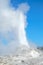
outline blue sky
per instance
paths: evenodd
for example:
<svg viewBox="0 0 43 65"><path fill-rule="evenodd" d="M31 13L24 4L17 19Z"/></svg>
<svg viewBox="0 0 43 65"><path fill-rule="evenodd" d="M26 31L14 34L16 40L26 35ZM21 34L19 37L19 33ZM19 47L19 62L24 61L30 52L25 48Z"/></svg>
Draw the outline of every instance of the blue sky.
<svg viewBox="0 0 43 65"><path fill-rule="evenodd" d="M36 43L37 45L42 46L43 44L43 1L39 0L34 1L34 0L30 2L30 8L31 6L30 11L28 15L28 20L26 21L29 21L29 26L27 27L27 31L29 32L26 32L30 34L27 35L29 39Z"/></svg>
<svg viewBox="0 0 43 65"><path fill-rule="evenodd" d="M43 0L17 0L13 1L15 0L10 1L14 4L11 4L16 7L17 7L17 5L21 3L26 2L30 5L30 10L27 14L27 19L28 25L26 31L27 39L32 41L33 42L37 44L35 45L42 46L43 46Z"/></svg>

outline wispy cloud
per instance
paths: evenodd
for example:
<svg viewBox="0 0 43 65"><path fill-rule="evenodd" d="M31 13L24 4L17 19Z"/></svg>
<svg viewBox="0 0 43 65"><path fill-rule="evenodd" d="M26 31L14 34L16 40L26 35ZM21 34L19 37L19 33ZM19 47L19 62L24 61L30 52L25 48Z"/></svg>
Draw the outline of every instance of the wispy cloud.
<svg viewBox="0 0 43 65"><path fill-rule="evenodd" d="M27 16L25 15L27 12L27 10L28 12L30 8L28 4L27 3L23 3L19 4L17 9L15 11L15 6L13 10L13 6L12 9L9 5L9 0L0 0L0 53L6 54L12 52L14 52L14 49L19 45L28 45L29 47L28 42L26 38L26 34L25 29L26 23L27 21L26 20ZM1 40L3 38L5 38L8 42L8 44L6 45L3 44Z"/></svg>

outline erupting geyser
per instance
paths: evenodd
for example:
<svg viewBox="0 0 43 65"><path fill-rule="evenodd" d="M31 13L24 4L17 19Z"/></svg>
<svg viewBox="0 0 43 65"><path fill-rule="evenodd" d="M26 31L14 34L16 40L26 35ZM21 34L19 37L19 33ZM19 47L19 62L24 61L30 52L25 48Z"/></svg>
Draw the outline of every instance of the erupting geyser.
<svg viewBox="0 0 43 65"><path fill-rule="evenodd" d="M14 8L9 6L9 0L0 0L0 52L1 54L9 54L9 53L13 53L16 48L17 47L21 46L21 47L24 46L25 48L24 50L26 49L26 50L30 48L30 45L28 44L27 38L26 38L26 31L25 31L25 28L27 23L26 18L27 17L26 14L29 9L30 8L27 3L23 3L18 6L18 8L16 10L15 7ZM36 54L35 56L40 55L33 50L33 52L30 53L30 55L32 54L33 57L33 54ZM2 41L5 42L5 41L8 42L7 45L3 44ZM27 48L27 47L29 47ZM21 50L20 50L22 52ZM3 40L2 39L3 39ZM5 40L4 39L5 39ZM2 40L2 41L1 40ZM3 40L4 40L4 41ZM6 41L7 40L7 41ZM25 47L26 46L26 47ZM27 51L26 51L27 52ZM25 54L25 53L24 54Z"/></svg>
<svg viewBox="0 0 43 65"><path fill-rule="evenodd" d="M25 15L29 9L29 7L27 3L22 3L22 4L20 4L20 6L18 6L18 8L15 10L15 6L13 10L13 7L12 8L10 6L8 6L9 4L8 2L9 2L9 0L0 0L0 14L1 16L0 16L0 31L3 35L5 35L5 38L7 36L7 40L9 36L8 37L6 33L9 31L9 32L12 32L13 29L14 36L16 38L16 40L13 40L14 42L17 41L15 44L17 43L17 46L18 44L25 45L29 46L26 37L25 27L26 27L26 15ZM23 7L24 6L24 7ZM26 8L26 9L25 9ZM5 33L5 34L4 34ZM9 34L9 33L8 33ZM6 34L6 35L5 34Z"/></svg>

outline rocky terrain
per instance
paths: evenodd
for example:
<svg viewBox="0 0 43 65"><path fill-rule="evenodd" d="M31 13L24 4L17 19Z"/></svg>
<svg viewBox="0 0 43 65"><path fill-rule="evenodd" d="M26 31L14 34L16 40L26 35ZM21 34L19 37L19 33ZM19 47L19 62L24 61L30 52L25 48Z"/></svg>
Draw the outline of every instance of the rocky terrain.
<svg viewBox="0 0 43 65"><path fill-rule="evenodd" d="M13 54L8 55L0 56L0 65L43 65L43 52L42 54L39 50L35 49L30 49L25 46L21 46L23 47L19 47L17 48L15 53Z"/></svg>

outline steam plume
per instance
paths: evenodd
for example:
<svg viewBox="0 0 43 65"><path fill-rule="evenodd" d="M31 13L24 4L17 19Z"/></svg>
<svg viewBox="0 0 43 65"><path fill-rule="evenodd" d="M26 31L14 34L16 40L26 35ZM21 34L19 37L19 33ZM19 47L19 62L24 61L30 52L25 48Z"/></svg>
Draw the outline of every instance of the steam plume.
<svg viewBox="0 0 43 65"><path fill-rule="evenodd" d="M14 9L9 6L9 2L11 1L7 0L0 0L0 53L7 53L14 52L14 49L19 45L28 45L26 46L30 47L28 44L26 37L26 35L25 28L27 23L26 20L27 16L25 15L29 9L30 8L28 4L26 3L22 3L19 5L18 6L18 7L15 11L15 7ZM8 41L7 45L5 45L1 42L4 40L1 39L5 39L6 40L7 43ZM5 41L4 41L4 42L5 42Z"/></svg>

